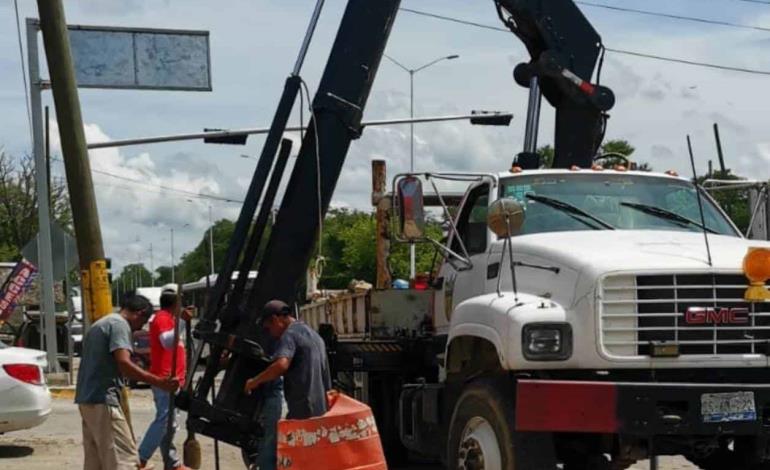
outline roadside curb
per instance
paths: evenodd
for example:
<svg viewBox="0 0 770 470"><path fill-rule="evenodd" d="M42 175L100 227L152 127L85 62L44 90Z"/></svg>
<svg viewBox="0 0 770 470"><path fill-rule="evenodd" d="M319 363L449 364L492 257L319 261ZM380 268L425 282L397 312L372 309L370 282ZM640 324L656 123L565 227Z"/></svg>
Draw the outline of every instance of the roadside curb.
<svg viewBox="0 0 770 470"><path fill-rule="evenodd" d="M53 399L68 399L72 400L75 396L75 386L68 386L66 387L50 387L49 390Z"/></svg>

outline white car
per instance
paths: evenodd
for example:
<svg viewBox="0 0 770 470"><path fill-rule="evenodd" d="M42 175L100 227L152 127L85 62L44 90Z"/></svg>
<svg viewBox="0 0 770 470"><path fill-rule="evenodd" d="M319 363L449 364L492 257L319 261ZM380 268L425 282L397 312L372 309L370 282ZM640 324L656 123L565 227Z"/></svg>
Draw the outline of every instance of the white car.
<svg viewBox="0 0 770 470"><path fill-rule="evenodd" d="M0 434L34 427L43 423L51 412L52 404L50 392L45 381L45 376L43 371L47 364L45 353L37 350L24 348L10 347L0 342Z"/></svg>

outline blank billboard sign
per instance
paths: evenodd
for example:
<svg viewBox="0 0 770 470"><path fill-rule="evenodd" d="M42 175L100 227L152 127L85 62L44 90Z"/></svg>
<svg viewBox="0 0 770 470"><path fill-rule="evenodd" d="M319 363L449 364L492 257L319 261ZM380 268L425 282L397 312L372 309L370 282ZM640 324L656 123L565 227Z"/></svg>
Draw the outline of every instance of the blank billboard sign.
<svg viewBox="0 0 770 470"><path fill-rule="evenodd" d="M209 35L208 31L192 31L157 29L80 26L69 26L71 48L79 87L92 88L154 89L170 90L211 91Z"/></svg>

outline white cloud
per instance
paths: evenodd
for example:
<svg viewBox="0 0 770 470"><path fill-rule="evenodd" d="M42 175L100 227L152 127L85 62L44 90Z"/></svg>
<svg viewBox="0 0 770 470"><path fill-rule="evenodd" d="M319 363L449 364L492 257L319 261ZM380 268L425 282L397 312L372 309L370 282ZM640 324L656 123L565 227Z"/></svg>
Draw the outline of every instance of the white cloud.
<svg viewBox="0 0 770 470"><path fill-rule="evenodd" d="M211 30L213 93L150 92L81 90L81 102L87 125L88 141L200 130L204 127L261 127L269 124L283 81L292 65L314 1L261 0L222 2L220 14L212 15L210 1L192 0L185 2L129 0L122 3L85 0L66 5L69 22L79 24L105 24ZM608 52L601 81L619 97L608 127L608 138L627 138L637 149L635 157L661 170L672 168L690 174L684 135L692 135L699 167L715 157L711 124L719 121L727 162L737 173L770 178L770 147L766 135L767 120L764 102L767 78L655 61ZM521 44L511 35L402 14L397 18L387 51L404 64L417 65L443 53L459 53L460 59L423 70L415 79L416 116L463 113L473 109L500 109L515 112L511 128L478 128L462 122L416 125L415 159L417 170L498 170L507 168L521 146L527 91L512 83L511 66L528 59ZM119 265L142 258L147 265L149 244L153 242L156 266L169 260L168 226L191 226L177 232L177 256L195 246L208 222L208 201L162 191L156 187L98 174L94 177L107 252ZM192 192L241 198L248 186L256 161L239 158L239 154L259 155L262 139L253 136L245 148L184 143L91 152L93 169L144 182ZM584 10L610 47L745 67L770 69L766 34L726 28L644 18L593 9ZM352 144L333 203L363 209L369 209L370 163L374 157L387 159L390 176L409 169L409 126L366 128L361 139ZM15 30L11 27L0 30L0 61L10 72L0 75L0 97L4 112L0 129L0 143L14 153L27 151L29 141L23 91L20 85ZM365 113L366 120L401 117L409 115L408 75L391 63L382 62ZM328 2L302 72L312 91L324 67L345 2ZM699 0L682 0L675 9L699 11L701 16L754 24L770 24L770 13L747 4L728 9ZM494 25L498 21L492 9L461 0L409 0L410 5ZM544 102L539 143L553 142L553 110ZM215 218L238 216L239 204L214 203ZM34 2L20 2L22 17L36 16ZM286 135L295 141L292 154L298 152L297 134ZM13 9L0 8L5 20ZM285 182L296 160L290 159ZM50 105L50 93L43 96Z"/></svg>
<svg viewBox="0 0 770 470"><path fill-rule="evenodd" d="M175 260L195 245L208 226L208 204L214 203L214 219L236 217L238 206L219 204L197 195L223 196L221 174L202 173L192 174L186 166L163 167L147 152L132 156L126 154L119 147L90 150L89 154L106 254L112 258L116 273L124 264L142 262L149 266L149 247L152 242L155 252L154 266L170 263L170 229L175 227ZM110 137L96 124L85 124L84 128L87 142L110 142ZM52 150L53 154L61 154L57 123L51 120Z"/></svg>

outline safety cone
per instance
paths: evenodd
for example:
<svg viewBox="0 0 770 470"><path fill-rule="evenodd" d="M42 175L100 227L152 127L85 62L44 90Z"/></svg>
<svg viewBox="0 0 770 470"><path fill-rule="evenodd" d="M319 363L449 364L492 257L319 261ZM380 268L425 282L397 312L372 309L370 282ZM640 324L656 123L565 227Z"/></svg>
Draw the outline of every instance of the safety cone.
<svg viewBox="0 0 770 470"><path fill-rule="evenodd" d="M277 465L278 470L343 470L347 469L366 470L387 470L387 465L372 411L367 405L339 392L333 391L328 394L329 411L321 417L302 420L280 420L278 426Z"/></svg>

